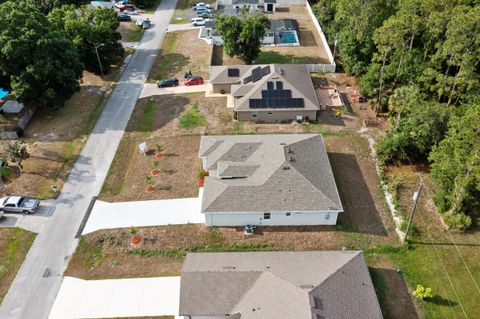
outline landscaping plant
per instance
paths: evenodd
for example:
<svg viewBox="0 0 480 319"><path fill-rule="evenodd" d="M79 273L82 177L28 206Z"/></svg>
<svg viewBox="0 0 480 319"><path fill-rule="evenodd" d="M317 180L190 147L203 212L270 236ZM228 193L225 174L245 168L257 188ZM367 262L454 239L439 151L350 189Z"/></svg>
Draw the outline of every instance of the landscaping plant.
<svg viewBox="0 0 480 319"><path fill-rule="evenodd" d="M163 156L162 152L163 152L164 149L162 145L158 144L155 144L155 156L157 159L161 159Z"/></svg>
<svg viewBox="0 0 480 319"><path fill-rule="evenodd" d="M432 289L428 287L426 289L425 287L421 285L417 285L416 289L412 292L412 295L417 299L423 300L434 297L433 296Z"/></svg>
<svg viewBox="0 0 480 319"><path fill-rule="evenodd" d="M151 171L151 175L155 176L159 174L160 173L160 169L158 168L159 166L159 162L158 160L154 160L152 164L152 168L153 167Z"/></svg>
<svg viewBox="0 0 480 319"><path fill-rule="evenodd" d="M26 143L23 141L18 140L9 144L7 148L8 153L12 162L17 163L21 171L23 171L23 166L22 164L23 160L27 159L31 156L28 152Z"/></svg>
<svg viewBox="0 0 480 319"><path fill-rule="evenodd" d="M147 184L146 190L149 194L150 193L154 191L153 180L152 176L147 176L149 175L145 176L145 181Z"/></svg>

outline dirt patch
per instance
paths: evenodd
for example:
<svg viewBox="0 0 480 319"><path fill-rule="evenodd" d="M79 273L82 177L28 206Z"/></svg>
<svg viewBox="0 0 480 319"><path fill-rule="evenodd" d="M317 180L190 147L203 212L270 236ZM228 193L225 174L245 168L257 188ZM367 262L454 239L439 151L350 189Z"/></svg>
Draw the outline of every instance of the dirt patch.
<svg viewBox="0 0 480 319"><path fill-rule="evenodd" d="M139 28L133 21L131 22L120 22L120 25L117 31L120 32L121 36L122 36L121 41L126 42L139 42L141 39L144 33L144 29Z"/></svg>
<svg viewBox="0 0 480 319"><path fill-rule="evenodd" d="M8 193L20 193L24 195L42 198L51 198L57 195L50 189L54 184L60 190L97 119L101 113L107 100L113 84L90 73L84 72L81 89L68 100L63 107L53 111L40 109L35 115L25 131L24 137L28 144L28 150L31 157L23 162L24 168L23 174L19 175L7 184ZM0 190L0 196L4 194Z"/></svg>
<svg viewBox="0 0 480 319"><path fill-rule="evenodd" d="M174 77L182 81L184 73L191 70L193 75L203 76L205 80L209 78L210 61L211 53L211 47L204 41L198 38L198 29L193 30L170 32L167 33L161 49L155 60L148 79L151 83L165 78Z"/></svg>
<svg viewBox="0 0 480 319"><path fill-rule="evenodd" d="M17 228L0 228L0 303L8 292L9 288L25 258L35 238L36 234Z"/></svg>

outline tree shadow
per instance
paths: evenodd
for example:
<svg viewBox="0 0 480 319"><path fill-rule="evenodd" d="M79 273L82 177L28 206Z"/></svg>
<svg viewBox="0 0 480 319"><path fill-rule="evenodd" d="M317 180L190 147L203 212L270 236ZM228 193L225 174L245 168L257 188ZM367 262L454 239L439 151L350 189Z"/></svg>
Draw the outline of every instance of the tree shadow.
<svg viewBox="0 0 480 319"><path fill-rule="evenodd" d="M451 307L458 305L458 303L454 301L447 299L444 298L438 295L434 295L434 296L426 301L440 306Z"/></svg>
<svg viewBox="0 0 480 319"><path fill-rule="evenodd" d="M386 236L387 234L374 199L357 160L356 156L350 154L338 153L328 153L330 162L344 210L344 212L339 214L337 223L342 226L342 230L382 236Z"/></svg>
<svg viewBox="0 0 480 319"><path fill-rule="evenodd" d="M271 63L278 64L314 64L321 63L321 57L301 56L289 54L284 54L274 51L262 51L259 56L254 63L261 64L273 64Z"/></svg>
<svg viewBox="0 0 480 319"><path fill-rule="evenodd" d="M326 110L320 110L318 113L317 118L317 122L330 125L343 126L345 126L345 122L342 116L335 116L333 112L334 112L335 108L331 107L327 107Z"/></svg>

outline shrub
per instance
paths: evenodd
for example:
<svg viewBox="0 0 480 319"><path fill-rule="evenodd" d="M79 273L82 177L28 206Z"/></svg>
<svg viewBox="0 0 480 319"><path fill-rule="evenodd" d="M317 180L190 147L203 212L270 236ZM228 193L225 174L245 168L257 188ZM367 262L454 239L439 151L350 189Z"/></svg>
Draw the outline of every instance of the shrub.
<svg viewBox="0 0 480 319"><path fill-rule="evenodd" d="M415 298L423 300L426 299L431 298L433 297L433 293L431 288L428 287L426 288L421 285L417 285L416 289L412 292L412 294Z"/></svg>
<svg viewBox="0 0 480 319"><path fill-rule="evenodd" d="M447 213L443 215L443 217L444 221L447 225L449 229L460 231L464 231L468 229L471 225L472 221L471 217L465 214L461 213L453 214L451 213Z"/></svg>
<svg viewBox="0 0 480 319"><path fill-rule="evenodd" d="M389 163L396 159L405 160L406 158L404 151L409 145L409 140L407 135L400 133L389 131L385 137L378 142L376 148L378 159L380 163Z"/></svg>
<svg viewBox="0 0 480 319"><path fill-rule="evenodd" d="M434 195L433 200L439 211L439 212L443 213L448 211L451 207L451 201L447 192L443 190L439 192L438 192Z"/></svg>

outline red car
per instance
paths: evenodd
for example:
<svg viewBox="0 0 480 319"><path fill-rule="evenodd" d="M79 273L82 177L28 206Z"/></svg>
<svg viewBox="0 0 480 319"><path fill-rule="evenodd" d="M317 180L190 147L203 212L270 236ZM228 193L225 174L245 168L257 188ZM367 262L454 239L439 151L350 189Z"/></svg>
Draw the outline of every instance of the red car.
<svg viewBox="0 0 480 319"><path fill-rule="evenodd" d="M204 83L204 81L202 77L200 76L194 76L192 77L184 80L184 85L188 86L193 85L200 85Z"/></svg>

